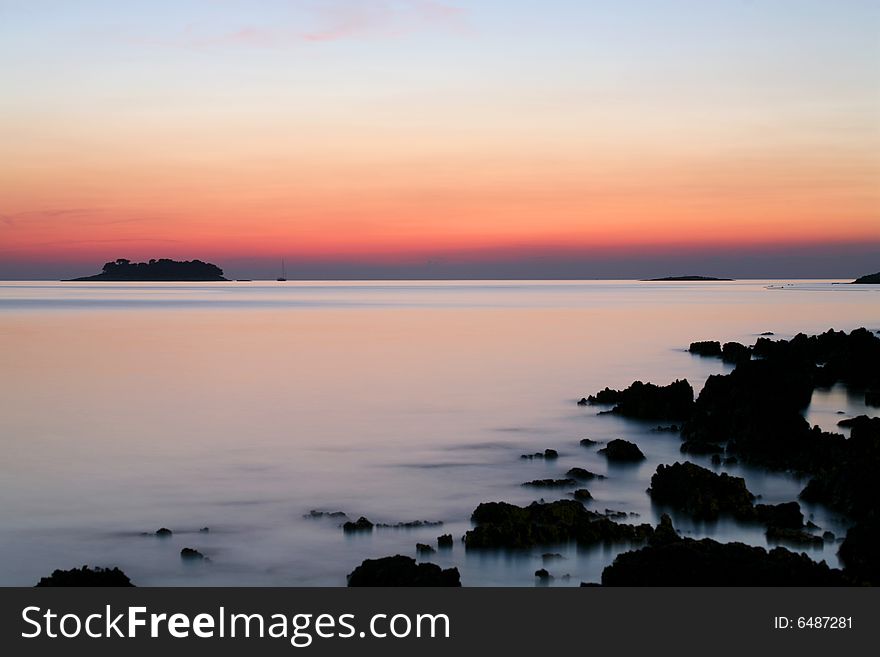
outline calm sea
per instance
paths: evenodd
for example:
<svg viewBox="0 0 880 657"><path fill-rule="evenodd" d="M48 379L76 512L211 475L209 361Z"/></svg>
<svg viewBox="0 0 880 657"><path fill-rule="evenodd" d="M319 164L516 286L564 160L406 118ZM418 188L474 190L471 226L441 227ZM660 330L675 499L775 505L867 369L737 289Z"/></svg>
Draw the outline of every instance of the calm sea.
<svg viewBox="0 0 880 657"><path fill-rule="evenodd" d="M365 558L399 554L416 556L415 545L452 532L456 547L429 560L459 567L464 585L533 585L546 548L522 552L466 552L459 541L473 509L482 501L526 502L566 496L523 488L522 481L558 476L574 465L609 475L587 485L595 498L588 507L637 513L629 522L656 522L660 513L644 492L657 465L681 460L678 435L650 432L652 425L597 414L597 408L577 407L576 399L607 386L622 387L637 379L663 384L685 376L698 391L709 374L726 371L718 360L693 357L684 350L693 339L753 341L765 330L785 339L799 332L880 327L880 287L831 285L831 281L696 283L486 281L482 282L262 282L161 284L0 282L0 585L31 585L54 569L86 565L120 565L137 585L345 585L345 575ZM625 545L580 549L565 545L551 548L566 558L548 565L557 587L595 580ZM838 420L865 411L861 398L839 387L815 394L807 419L833 430ZM378 522L443 521L442 528L378 530L369 535L344 536L337 519L303 519L311 509L343 512ZM793 500L804 484L792 476L731 467L767 503ZM675 524L688 535L768 545L761 528L725 521L700 525L674 514ZM641 466L609 467L601 456L577 443L583 436L605 441L619 436L638 443L648 458ZM803 507L819 526L841 536L847 523L819 507ZM211 558L211 563L181 563L180 548L193 546ZM559 461L521 460L520 454L557 448ZM836 543L808 554L837 566ZM161 527L175 531L169 540L143 534Z"/></svg>

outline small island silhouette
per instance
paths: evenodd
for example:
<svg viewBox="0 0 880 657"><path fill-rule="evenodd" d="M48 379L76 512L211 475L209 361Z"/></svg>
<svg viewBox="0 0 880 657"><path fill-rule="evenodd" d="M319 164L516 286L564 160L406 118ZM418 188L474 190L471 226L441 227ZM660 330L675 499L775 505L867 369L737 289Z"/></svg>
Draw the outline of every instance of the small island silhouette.
<svg viewBox="0 0 880 657"><path fill-rule="evenodd" d="M880 284L880 272L877 273L865 275L858 278L851 283L855 284Z"/></svg>
<svg viewBox="0 0 880 657"><path fill-rule="evenodd" d="M213 264L198 260L186 261L177 261L169 259L152 259L147 262L133 263L125 258L105 263L100 274L71 279L73 281L147 281L151 282L168 281L226 281L221 268Z"/></svg>
<svg viewBox="0 0 880 657"><path fill-rule="evenodd" d="M706 276L690 275L685 276L674 276L650 279L643 279L647 282L676 282L699 281L731 281L735 279L727 278L719 278Z"/></svg>

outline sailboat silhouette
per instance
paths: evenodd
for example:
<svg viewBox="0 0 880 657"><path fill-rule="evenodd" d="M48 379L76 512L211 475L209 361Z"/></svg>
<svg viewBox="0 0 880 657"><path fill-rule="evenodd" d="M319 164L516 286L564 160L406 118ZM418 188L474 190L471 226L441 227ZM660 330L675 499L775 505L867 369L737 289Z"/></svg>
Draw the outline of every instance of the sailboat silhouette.
<svg viewBox="0 0 880 657"><path fill-rule="evenodd" d="M285 262L283 256L281 259L281 276L279 276L276 280L282 282L288 280L286 279Z"/></svg>

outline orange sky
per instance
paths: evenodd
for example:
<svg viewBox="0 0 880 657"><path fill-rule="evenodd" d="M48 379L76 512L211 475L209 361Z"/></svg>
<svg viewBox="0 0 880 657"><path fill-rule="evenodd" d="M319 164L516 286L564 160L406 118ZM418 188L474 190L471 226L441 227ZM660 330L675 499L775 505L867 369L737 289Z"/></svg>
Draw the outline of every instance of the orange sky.
<svg viewBox="0 0 880 657"><path fill-rule="evenodd" d="M663 39L640 34L653 19L649 5L624 40L582 44L583 31L545 23L533 41L521 40L529 17L496 25L493 3L477 3L471 11L423 13L419 3L391 3L409 15L391 13L369 20L388 21L398 32L335 17L286 16L289 22L332 20L318 31L333 38L280 44L277 34L181 43L172 15L170 25L147 25L150 35L108 36L100 13L55 16L50 28L36 18L11 11L5 48L32 62L9 76L0 123L0 258L15 261L64 260L98 264L117 257L276 258L394 260L510 250L629 249L635 252L666 247L742 248L750 245L880 242L879 82L861 58L872 52L858 21L791 25L777 15L725 16L733 33L716 42L694 30L691 51L677 52ZM233 28L242 17L230 14L228 27L200 28L207 33L238 34ZM573 3L560 3L585 30L592 25ZM713 12L695 16L693 30L718 17ZM778 20L767 35L754 27ZM818 39L811 29L833 32Z"/></svg>

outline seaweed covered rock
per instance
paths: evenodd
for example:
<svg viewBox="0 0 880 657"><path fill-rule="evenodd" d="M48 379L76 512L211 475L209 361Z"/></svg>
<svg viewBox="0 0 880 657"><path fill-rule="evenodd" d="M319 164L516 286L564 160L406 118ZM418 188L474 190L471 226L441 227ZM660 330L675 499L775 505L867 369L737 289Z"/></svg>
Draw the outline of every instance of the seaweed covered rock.
<svg viewBox="0 0 880 657"><path fill-rule="evenodd" d="M880 521L874 519L859 523L849 529L844 540L839 549L838 555L845 568L845 572L858 582L870 584L874 586L880 585Z"/></svg>
<svg viewBox="0 0 880 657"><path fill-rule="evenodd" d="M502 502L481 503L470 518L477 526L465 534L465 543L468 548L523 548L574 541L586 545L609 541L630 541L645 540L653 534L653 528L646 524L636 526L617 523L598 514L588 511L580 502L572 500L562 500L548 503L536 502L524 507Z"/></svg>
<svg viewBox="0 0 880 657"><path fill-rule="evenodd" d="M665 386L636 381L627 388L619 391L606 388L598 393L587 398L588 403L601 404L613 404L612 413L634 418L666 420L679 420L689 416L694 402L694 392L688 380L677 380Z"/></svg>
<svg viewBox="0 0 880 657"><path fill-rule="evenodd" d="M417 563L413 558L401 555L396 555L377 559L366 559L348 575L348 587L355 587L373 586L378 587L457 587L461 586L458 568L442 569L433 563Z"/></svg>
<svg viewBox="0 0 880 657"><path fill-rule="evenodd" d="M637 445L628 441L621 439L613 439L603 448L597 452L604 454L609 461L620 462L637 462L645 459L644 455Z"/></svg>
<svg viewBox="0 0 880 657"><path fill-rule="evenodd" d="M690 462L676 463L672 465L659 465L651 480L651 486L648 492L654 502L679 509L698 519L711 520L722 514L729 514L742 519L754 517L753 501L754 497L748 490L743 479L725 474L718 474Z"/></svg>
<svg viewBox="0 0 880 657"><path fill-rule="evenodd" d="M722 347L720 341L697 341L690 344L688 351L693 354L706 357L720 357L722 354Z"/></svg>
<svg viewBox="0 0 880 657"><path fill-rule="evenodd" d="M85 565L80 568L75 568L68 570L57 569L48 577L42 577L35 587L134 587L127 575L117 567L111 568L103 568L99 567L93 568Z"/></svg>

